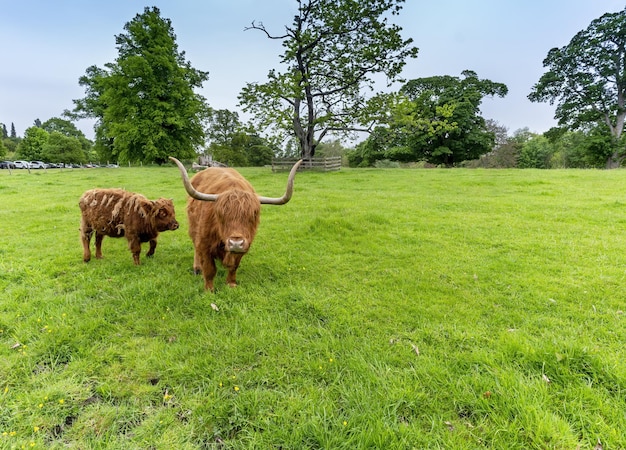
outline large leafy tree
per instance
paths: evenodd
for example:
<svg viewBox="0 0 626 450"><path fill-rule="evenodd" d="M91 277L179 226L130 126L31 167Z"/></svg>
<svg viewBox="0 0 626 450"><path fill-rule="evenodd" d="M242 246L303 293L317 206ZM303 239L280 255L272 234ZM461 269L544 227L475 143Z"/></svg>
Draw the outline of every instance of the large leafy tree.
<svg viewBox="0 0 626 450"><path fill-rule="evenodd" d="M41 128L33 126L25 130L24 137L17 147L17 154L21 159L30 160L39 160L43 159L43 149L49 137L49 133Z"/></svg>
<svg viewBox="0 0 626 450"><path fill-rule="evenodd" d="M78 83L86 89L86 97L75 101L75 108L69 116L96 118L95 132L97 149L103 158L124 161L165 162L170 154L182 158L195 156L195 149L203 145L204 129L202 124L207 112L206 99L193 91L208 79L208 73L193 68L185 58L185 53L179 51L170 19L161 18L159 8L147 8L124 26L125 33L115 36L119 54L115 62L105 64L105 68L89 67Z"/></svg>
<svg viewBox="0 0 626 450"><path fill-rule="evenodd" d="M505 96L508 90L506 85L485 79L479 79L475 72L467 70L462 72L463 78L448 76L436 76L411 80L404 84L394 102L381 106L386 123L376 128L365 144L360 145L351 162L361 165L368 165L382 158L403 162L424 161L432 164L452 166L460 162L476 159L494 149L496 136L480 113L480 105L485 96Z"/></svg>
<svg viewBox="0 0 626 450"><path fill-rule="evenodd" d="M244 110L252 113L261 129L273 128L297 139L303 157L308 158L314 156L317 144L329 133L342 136L367 126L365 88L373 88L375 75L383 75L391 82L399 76L407 58L417 57L417 49L411 46L412 40L401 38L401 27L388 22L389 17L399 13L403 0L297 0L298 9L292 24L281 33L274 34L261 23L253 22L249 29L260 31L269 38L281 41L284 49L281 59L285 71L270 70L266 84L252 83L243 88L239 98Z"/></svg>
<svg viewBox="0 0 626 450"><path fill-rule="evenodd" d="M8 152L7 146L4 143L5 140L8 140L8 133L6 128L6 124L0 123L0 157L5 157Z"/></svg>
<svg viewBox="0 0 626 450"><path fill-rule="evenodd" d="M225 109L221 109L217 110L213 110L208 117L208 127L206 133L210 145L228 146L232 140L234 135L241 130L242 126L238 113L236 112Z"/></svg>
<svg viewBox="0 0 626 450"><path fill-rule="evenodd" d="M47 140L42 147L42 160L49 162L60 162L65 163L80 164L87 161L87 157L81 145L81 141L77 138L68 136L58 131L50 132Z"/></svg>
<svg viewBox="0 0 626 450"><path fill-rule="evenodd" d="M75 124L68 120L57 117L53 117L40 124L40 127L49 133L52 138L52 133L56 132L70 139L77 141L83 154L82 160L88 161L92 159L92 155L93 143L88 139L86 137L83 132L76 127ZM61 158L62 154L67 153L74 154L75 144L71 143L71 149L63 149L62 146L57 146L61 151L57 158L48 160L53 161L63 161L75 163L84 162L81 160L75 160L78 158L72 157L72 161ZM56 137L52 140L55 142L62 142L65 140Z"/></svg>
<svg viewBox="0 0 626 450"><path fill-rule="evenodd" d="M475 159L493 149L495 142L495 135L489 128L480 111L480 106L484 97L495 96L504 97L508 92L507 85L486 79L479 79L476 73L466 69L462 74L463 78L450 76L437 76L410 80L402 87L400 92L408 97L414 103L416 116L424 118L434 117L440 119L437 111L449 111L449 115L445 118L448 123L454 124L454 128L444 127L435 133L417 132L412 138L414 144L413 151L418 158L436 164L453 165L458 162Z"/></svg>
<svg viewBox="0 0 626 450"><path fill-rule="evenodd" d="M550 49L542 64L549 69L534 86L529 96L530 101L556 103L555 117L560 125L573 129L590 129L603 122L609 131L614 143L614 149L606 161L606 168L618 167L626 156L621 140L626 113L626 10L615 13L608 13L595 20L585 29L576 34L566 47Z"/></svg>
<svg viewBox="0 0 626 450"><path fill-rule="evenodd" d="M209 149L214 159L232 166L259 166L270 164L274 153L270 144L257 134L255 130L242 124L237 113L224 109L212 111L208 121L207 137L210 143Z"/></svg>

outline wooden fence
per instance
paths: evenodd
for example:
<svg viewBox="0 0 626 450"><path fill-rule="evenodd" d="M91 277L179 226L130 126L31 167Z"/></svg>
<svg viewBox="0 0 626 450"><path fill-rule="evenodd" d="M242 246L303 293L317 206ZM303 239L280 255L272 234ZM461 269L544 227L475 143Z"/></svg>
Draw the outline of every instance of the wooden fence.
<svg viewBox="0 0 626 450"><path fill-rule="evenodd" d="M341 163L342 159L341 156L336 156L332 157L314 158L305 161L302 163L298 170L306 170L329 171L337 171L341 169ZM282 159L272 159L272 172L283 171L288 171L298 160L298 158L286 158Z"/></svg>

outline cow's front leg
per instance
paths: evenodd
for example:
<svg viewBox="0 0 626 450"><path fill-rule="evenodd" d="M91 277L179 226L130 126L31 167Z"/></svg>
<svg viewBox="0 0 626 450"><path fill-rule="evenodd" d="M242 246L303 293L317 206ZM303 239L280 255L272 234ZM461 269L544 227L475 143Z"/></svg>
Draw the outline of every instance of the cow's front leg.
<svg viewBox="0 0 626 450"><path fill-rule="evenodd" d="M206 246L201 244L202 243L196 244L194 241L194 251L193 270L194 274L198 275L203 273L203 268L205 263L204 260L205 258L210 259L209 250Z"/></svg>
<svg viewBox="0 0 626 450"><path fill-rule="evenodd" d="M140 265L140 261L141 243L139 237L128 237L128 242L129 248L132 254L134 263L136 265Z"/></svg>
<svg viewBox="0 0 626 450"><path fill-rule="evenodd" d="M231 287L237 287L236 276L236 272L239 266L241 260L243 256L241 253L235 254L232 253L227 255L224 261L224 265L228 270L228 272L226 280L227 284Z"/></svg>
<svg viewBox="0 0 626 450"><path fill-rule="evenodd" d="M215 262L212 257L206 255L203 259L202 272L204 276L205 284L205 290L209 290L214 293L214 285L213 281L217 271Z"/></svg>
<svg viewBox="0 0 626 450"><path fill-rule="evenodd" d="M104 235L97 232L96 233L95 239L96 255L96 259L102 259L103 257L101 248Z"/></svg>
<svg viewBox="0 0 626 450"><path fill-rule="evenodd" d="M151 257L154 255L156 247L157 247L157 240L155 239L151 239L149 242L150 247L147 253L146 254L147 257Z"/></svg>

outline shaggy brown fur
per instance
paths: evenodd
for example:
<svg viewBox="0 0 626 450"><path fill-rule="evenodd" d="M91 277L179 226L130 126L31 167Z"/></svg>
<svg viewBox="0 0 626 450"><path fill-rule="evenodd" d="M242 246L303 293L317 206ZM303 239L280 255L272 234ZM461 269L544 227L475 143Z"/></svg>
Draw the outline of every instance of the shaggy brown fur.
<svg viewBox="0 0 626 450"><path fill-rule="evenodd" d="M130 192L120 189L94 189L86 191L81 197L79 203L82 214L80 233L84 251L83 259L86 263L91 260L90 242L92 236L95 232L96 258L102 258L101 244L104 236L117 237L126 237L135 265L140 265L141 242L150 242L150 248L145 256L151 257L155 251L159 232L178 229L179 225L175 218L174 206L172 200L162 198L152 201L140 194Z"/></svg>
<svg viewBox="0 0 626 450"><path fill-rule="evenodd" d="M260 202L252 186L246 179L233 169L217 168L210 167L196 174L190 181L197 191L219 195L217 202L208 202L189 198L187 208L189 223L189 234L194 245L194 272L204 274L205 289L214 291L213 280L216 274L215 260L219 260L228 271L227 282L232 287L236 286L236 272L243 256L248 251L257 231L260 219Z"/></svg>

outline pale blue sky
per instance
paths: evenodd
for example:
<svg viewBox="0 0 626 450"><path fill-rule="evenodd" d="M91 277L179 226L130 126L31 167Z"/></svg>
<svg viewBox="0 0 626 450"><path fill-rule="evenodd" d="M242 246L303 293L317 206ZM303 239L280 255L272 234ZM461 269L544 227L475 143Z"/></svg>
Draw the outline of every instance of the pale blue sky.
<svg viewBox="0 0 626 450"><path fill-rule="evenodd" d="M193 66L210 74L201 92L212 107L238 111L237 96L246 82L263 82L269 69L276 66L282 48L279 42L270 40L254 30L243 31L254 20L262 22L278 35L285 25L290 25L296 6L295 0L205 0L201 1L169 0L145 2L134 0L0 0L0 41L2 45L0 68L0 122L9 126L14 123L19 136L38 118L44 121L74 107L71 100L83 97L84 91L77 82L91 64L101 67L117 57L114 36L123 32L124 25L148 6L158 6L162 16L171 19L179 47ZM475 71L479 77L506 84L510 90L506 98L485 99L481 108L484 117L496 120L512 132L524 126L535 132L542 132L557 124L553 118L554 108L546 104L534 104L526 99L530 90L544 72L542 62L550 48L565 46L574 35L604 13L620 11L626 5L621 0L437 0L407 0L400 16L394 19L403 27L403 36L412 38L420 50L418 59L408 62L403 75L407 79L438 75L460 76L461 71L468 69ZM93 137L92 122L83 121L78 125L89 137Z"/></svg>

